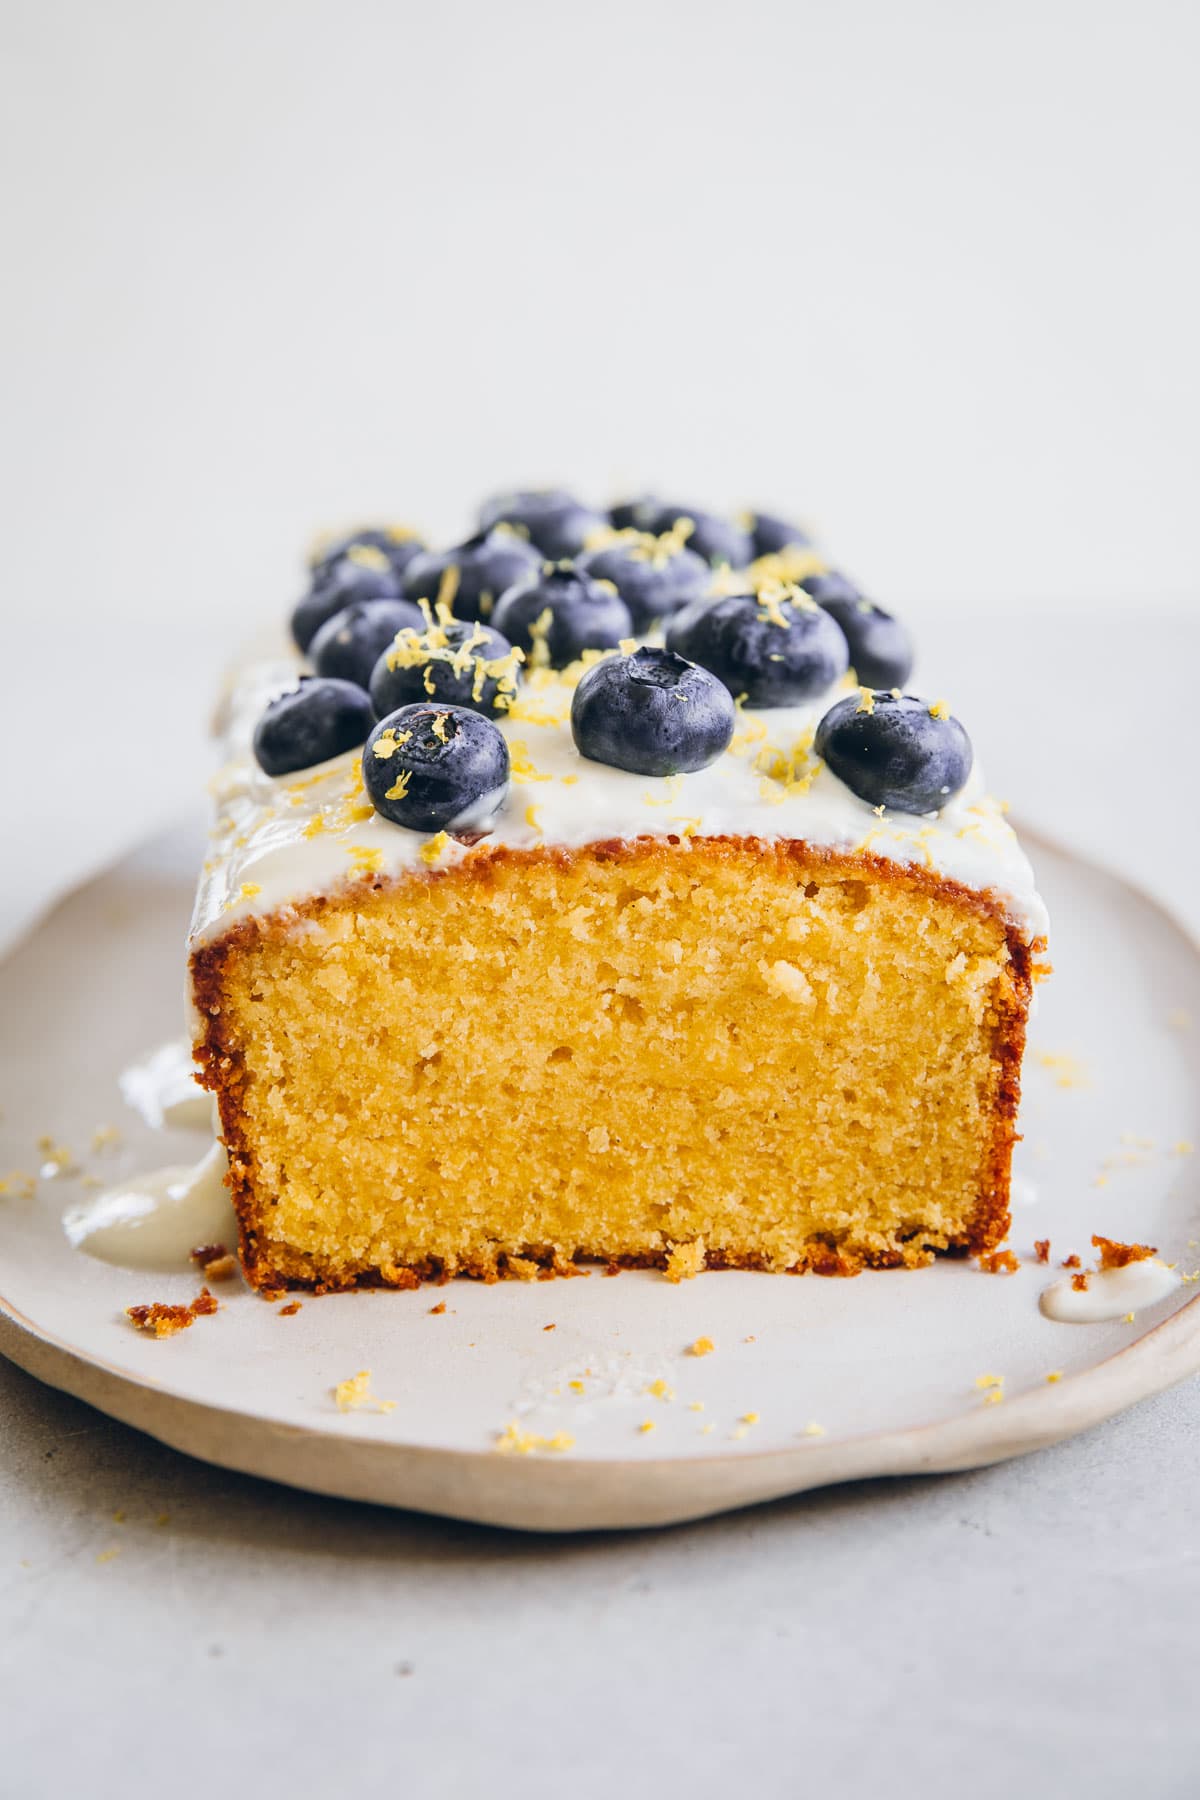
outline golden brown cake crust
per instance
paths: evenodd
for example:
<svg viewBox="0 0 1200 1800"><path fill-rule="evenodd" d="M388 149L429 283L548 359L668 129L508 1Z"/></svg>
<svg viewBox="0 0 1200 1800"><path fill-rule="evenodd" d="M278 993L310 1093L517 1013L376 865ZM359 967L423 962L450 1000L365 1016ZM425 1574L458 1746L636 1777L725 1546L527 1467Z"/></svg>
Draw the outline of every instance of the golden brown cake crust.
<svg viewBox="0 0 1200 1800"><path fill-rule="evenodd" d="M636 864L643 868L679 862L680 839L671 837L598 842L579 849L551 846L520 849L483 843L462 861L444 868L349 881L336 891L307 897L276 913L241 918L222 935L197 946L190 961L192 993L201 1032L194 1049L202 1084L216 1095L230 1167L229 1183L238 1220L242 1266L248 1280L259 1289L300 1288L321 1292L363 1287L411 1287L448 1278L440 1257L354 1270L317 1260L266 1235L256 1189L254 1153L244 1127L242 1095L247 1075L222 1005L231 962L256 948L291 935L300 921L322 922L337 914L362 912L391 890L414 883L466 883L485 893L511 865ZM786 862L798 877L806 871L834 879L862 879L940 900L1002 926L1008 953L1012 1000L1002 1009L994 1049L998 1078L979 1201L965 1235L939 1247L940 1253L956 1256L985 1254L997 1248L1008 1230L1010 1166L1016 1128L1027 1014L1034 981L1044 972L1044 939L1028 941L1006 913L1003 897L964 886L927 868L900 865L867 852L841 853L795 840L761 840L738 837L691 838L685 853L714 864L743 862L748 857ZM866 1267L922 1266L932 1257L925 1245L849 1255L830 1237L808 1242L788 1272L852 1276ZM526 1244L517 1256L503 1252L485 1258L455 1257L452 1272L489 1282L508 1277L547 1278L584 1272L552 1245ZM770 1267L763 1258L710 1248L699 1255L704 1269ZM671 1250L597 1258L611 1267L668 1267Z"/></svg>

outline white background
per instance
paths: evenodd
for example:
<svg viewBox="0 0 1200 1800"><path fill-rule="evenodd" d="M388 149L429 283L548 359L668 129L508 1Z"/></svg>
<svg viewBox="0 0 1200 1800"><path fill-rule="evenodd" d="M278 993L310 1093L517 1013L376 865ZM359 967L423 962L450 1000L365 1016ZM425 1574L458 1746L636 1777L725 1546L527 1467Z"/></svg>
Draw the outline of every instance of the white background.
<svg viewBox="0 0 1200 1800"><path fill-rule="evenodd" d="M221 668L239 641L286 610L299 587L299 554L313 527L384 513L457 536L477 495L517 480L567 481L591 497L650 483L699 502L773 504L815 520L841 560L929 636L939 617L978 617L980 653L1009 620L1037 648L1038 620L1049 608L1077 610L1081 634L1124 632L1099 612L1195 607L1200 581L1195 512L1200 473L1199 8L1185 0L1026 4L613 0L608 4L231 0L4 0L4 279L0 298L5 498L2 804L20 868L51 887L189 802L207 767L202 723ZM0 928L26 905L8 883Z"/></svg>

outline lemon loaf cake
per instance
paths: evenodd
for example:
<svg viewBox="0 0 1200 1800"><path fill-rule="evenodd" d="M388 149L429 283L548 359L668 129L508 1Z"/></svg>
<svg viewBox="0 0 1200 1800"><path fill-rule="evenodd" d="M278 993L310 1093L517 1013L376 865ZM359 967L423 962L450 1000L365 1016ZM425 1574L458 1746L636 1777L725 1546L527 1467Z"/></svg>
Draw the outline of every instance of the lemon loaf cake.
<svg viewBox="0 0 1200 1800"><path fill-rule="evenodd" d="M248 672L229 702L213 838L189 940L196 1060L218 1106L247 1277L261 1287L411 1286L424 1278L568 1273L579 1264L851 1273L994 1249L1005 1235L1026 1018L1047 929L1030 868L949 707L906 692L911 656L904 630L776 519L729 522L633 502L608 523L567 495L512 494L488 504L478 535L453 551L412 550L412 534L365 533L342 542L297 608L297 655Z"/></svg>

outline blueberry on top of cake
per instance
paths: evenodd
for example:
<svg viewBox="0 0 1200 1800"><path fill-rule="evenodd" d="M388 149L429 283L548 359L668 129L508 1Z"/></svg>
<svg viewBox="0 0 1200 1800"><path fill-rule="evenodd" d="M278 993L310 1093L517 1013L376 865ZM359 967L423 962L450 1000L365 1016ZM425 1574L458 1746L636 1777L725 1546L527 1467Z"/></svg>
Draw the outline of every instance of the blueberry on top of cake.
<svg viewBox="0 0 1200 1800"><path fill-rule="evenodd" d="M314 581L352 551L365 548L379 551L401 576L413 558L427 548L417 532L407 525L394 524L385 526L362 527L350 532L318 540L309 559Z"/></svg>
<svg viewBox="0 0 1200 1800"><path fill-rule="evenodd" d="M681 520L689 520L688 547L715 567L722 565L740 568L750 563L754 555L753 541L749 532L734 520L702 509L680 504L660 504L643 525L643 529L659 534L677 529Z"/></svg>
<svg viewBox="0 0 1200 1800"><path fill-rule="evenodd" d="M590 536L605 529L609 522L606 516L560 489L514 491L493 496L480 509L480 525L485 531L497 524L506 524L522 532L547 560L556 561L575 556L582 551Z"/></svg>
<svg viewBox="0 0 1200 1800"><path fill-rule="evenodd" d="M781 587L754 593L736 594L694 603L667 622L667 645L711 670L730 690L754 708L794 705L824 692L847 671L849 660L846 639L836 623L798 588Z"/></svg>
<svg viewBox="0 0 1200 1800"><path fill-rule="evenodd" d="M253 748L259 765L269 776L281 776L321 764L361 745L375 720L368 695L355 684L343 680L303 677L296 688L279 695L269 703L254 729Z"/></svg>
<svg viewBox="0 0 1200 1800"><path fill-rule="evenodd" d="M410 600L445 605L458 619L489 619L500 595L516 584L534 579L542 566L543 556L525 539L503 524L486 528L459 545L443 551L422 553L409 564L404 580L404 596Z"/></svg>
<svg viewBox="0 0 1200 1800"><path fill-rule="evenodd" d="M728 747L735 727L735 705L726 687L713 675L668 649L644 647L598 662L586 671L575 688L571 709L571 730L583 757L633 772L656 776L673 776L706 768Z"/></svg>
<svg viewBox="0 0 1200 1800"><path fill-rule="evenodd" d="M313 571L312 585L293 610L291 621L292 636L301 652L308 650L316 634L325 623L352 602L379 599L397 600L402 597L402 580L384 553L372 546L357 546L332 562L321 565Z"/></svg>
<svg viewBox="0 0 1200 1800"><path fill-rule="evenodd" d="M805 529L791 522L770 514L754 512L749 514L745 522L751 534L754 558L778 554L791 548L808 549L812 547L812 537Z"/></svg>
<svg viewBox="0 0 1200 1800"><path fill-rule="evenodd" d="M401 628L380 652L369 677L369 691L377 715L381 718L402 706L428 699L489 714L506 711L517 691L523 654L500 631L477 620L459 621L448 616L426 622L419 618L418 628Z"/></svg>
<svg viewBox="0 0 1200 1800"><path fill-rule="evenodd" d="M631 529L616 532L578 559L578 567L593 577L613 583L629 610L634 631L647 632L656 621L667 618L695 598L708 591L712 572L707 562L687 547L687 528L658 535Z"/></svg>
<svg viewBox="0 0 1200 1800"><path fill-rule="evenodd" d="M634 631L630 610L611 581L599 580L570 561L545 566L534 583L513 587L499 600L493 616L497 628L535 662L543 661L556 668L564 668L588 650L614 648Z"/></svg>
<svg viewBox="0 0 1200 1800"><path fill-rule="evenodd" d="M352 681L365 689L369 685L372 672L381 654L403 627L422 629L425 622L419 607L412 602L396 599L378 598L353 601L325 622L317 632L308 647L309 658L318 674Z"/></svg>
<svg viewBox="0 0 1200 1800"><path fill-rule="evenodd" d="M817 729L814 748L833 773L867 804L920 815L937 811L966 785L974 756L967 733L942 702L933 703L894 691L877 691L864 687L858 695L838 701L822 719Z"/></svg>
<svg viewBox="0 0 1200 1800"><path fill-rule="evenodd" d="M485 827L505 799L509 773L509 752L504 739L493 723L472 709L425 702L401 707L381 720L367 739L362 758L363 781L377 813L394 824L425 833L446 829L473 830Z"/></svg>

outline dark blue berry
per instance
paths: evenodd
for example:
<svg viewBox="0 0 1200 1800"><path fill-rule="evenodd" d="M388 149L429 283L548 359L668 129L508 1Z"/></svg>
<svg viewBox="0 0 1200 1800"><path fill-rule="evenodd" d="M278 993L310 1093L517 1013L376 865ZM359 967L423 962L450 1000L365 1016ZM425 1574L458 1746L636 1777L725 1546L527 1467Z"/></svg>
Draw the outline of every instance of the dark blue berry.
<svg viewBox="0 0 1200 1800"><path fill-rule="evenodd" d="M353 601L325 623L312 639L308 654L318 675L351 681L366 689L380 655L403 626L423 630L425 621L419 607L403 600L375 599Z"/></svg>
<svg viewBox="0 0 1200 1800"><path fill-rule="evenodd" d="M257 723L253 738L253 751L260 766L268 775L279 776L309 768L361 746L375 719L367 693L360 686L344 680L302 676L298 686L271 701Z"/></svg>
<svg viewBox="0 0 1200 1800"><path fill-rule="evenodd" d="M938 810L967 783L974 758L969 738L957 719L934 712L925 700L880 690L865 698L851 696L835 704L820 720L813 747L835 776L871 807L882 806L913 814L925 814Z"/></svg>
<svg viewBox="0 0 1200 1800"><path fill-rule="evenodd" d="M410 563L404 582L405 598L433 603L448 596L451 613L458 619L488 619L500 595L522 580L532 580L541 569L543 558L535 548L508 529L492 527L448 550L424 553Z"/></svg>
<svg viewBox="0 0 1200 1800"><path fill-rule="evenodd" d="M750 707L770 707L796 704L824 693L848 668L848 650L843 632L827 614L802 596L794 600L765 593L728 596L710 603L695 602L667 623L667 645L711 670L735 696L743 696Z"/></svg>
<svg viewBox="0 0 1200 1800"><path fill-rule="evenodd" d="M417 629L404 629L380 654L369 679L370 692L376 715L381 718L404 706L429 699L490 714L505 711L519 684L518 661L506 636L476 620L427 625L421 620Z"/></svg>
<svg viewBox="0 0 1200 1800"><path fill-rule="evenodd" d="M609 510L609 519L613 527L620 530L633 529L648 532L661 509L661 504L655 496L644 495L634 499L614 503Z"/></svg>
<svg viewBox="0 0 1200 1800"><path fill-rule="evenodd" d="M707 590L712 574L706 561L672 539L631 532L620 540L591 551L578 560L578 568L593 578L613 582L629 610L635 632L645 632L654 620L667 617Z"/></svg>
<svg viewBox="0 0 1200 1800"><path fill-rule="evenodd" d="M865 598L852 599L830 599L819 602L825 612L837 622L846 637L851 665L859 682L871 688L890 688L903 686L912 671L913 653L911 641L903 625L890 614Z"/></svg>
<svg viewBox="0 0 1200 1800"><path fill-rule="evenodd" d="M819 604L824 605L832 600L851 601L863 598L862 592L854 582L837 570L829 569L801 576L798 584Z"/></svg>
<svg viewBox="0 0 1200 1800"><path fill-rule="evenodd" d="M682 505L660 505L644 529L660 534L673 529L680 518L691 520L692 529L686 540L688 548L714 566L723 564L742 568L751 561L755 553L751 535L733 520L699 509Z"/></svg>
<svg viewBox="0 0 1200 1800"><path fill-rule="evenodd" d="M577 570L574 565L568 563L545 568L535 584L516 587L502 597L493 615L497 630L533 658L537 642L544 643L551 667L562 668L579 657L585 649L609 649L634 633L630 610L613 587Z"/></svg>
<svg viewBox="0 0 1200 1800"><path fill-rule="evenodd" d="M806 549L811 547L812 538L804 529L787 521L766 513L751 514L751 531L755 557L778 554L790 548Z"/></svg>
<svg viewBox="0 0 1200 1800"><path fill-rule="evenodd" d="M301 651L307 651L318 630L332 617L355 600L399 599L402 593L401 580L381 551L366 547L352 551L314 574L313 584L294 609L291 622L293 637Z"/></svg>
<svg viewBox="0 0 1200 1800"><path fill-rule="evenodd" d="M363 773L366 790L378 814L399 825L426 833L444 829L477 830L486 828L506 796L509 776L509 755L505 739L494 724L475 710L425 703L405 706L386 716L371 733L363 752Z"/></svg>
<svg viewBox="0 0 1200 1800"><path fill-rule="evenodd" d="M726 688L709 673L670 650L642 646L629 654L605 659L586 671L575 690L571 712L572 733L580 753L586 758L640 774L662 777L699 770L712 762L728 747L735 724L735 706Z"/></svg>
<svg viewBox="0 0 1200 1800"><path fill-rule="evenodd" d="M320 545L310 561L314 581L344 556L355 550L365 548L380 551L398 575L402 575L411 561L426 548L422 538L405 526L377 527L364 527Z"/></svg>
<svg viewBox="0 0 1200 1800"><path fill-rule="evenodd" d="M502 522L521 529L547 560L558 560L574 556L582 550L587 538L608 526L607 517L582 503L565 490L550 489L512 492L494 496L480 510L480 522L484 530Z"/></svg>

